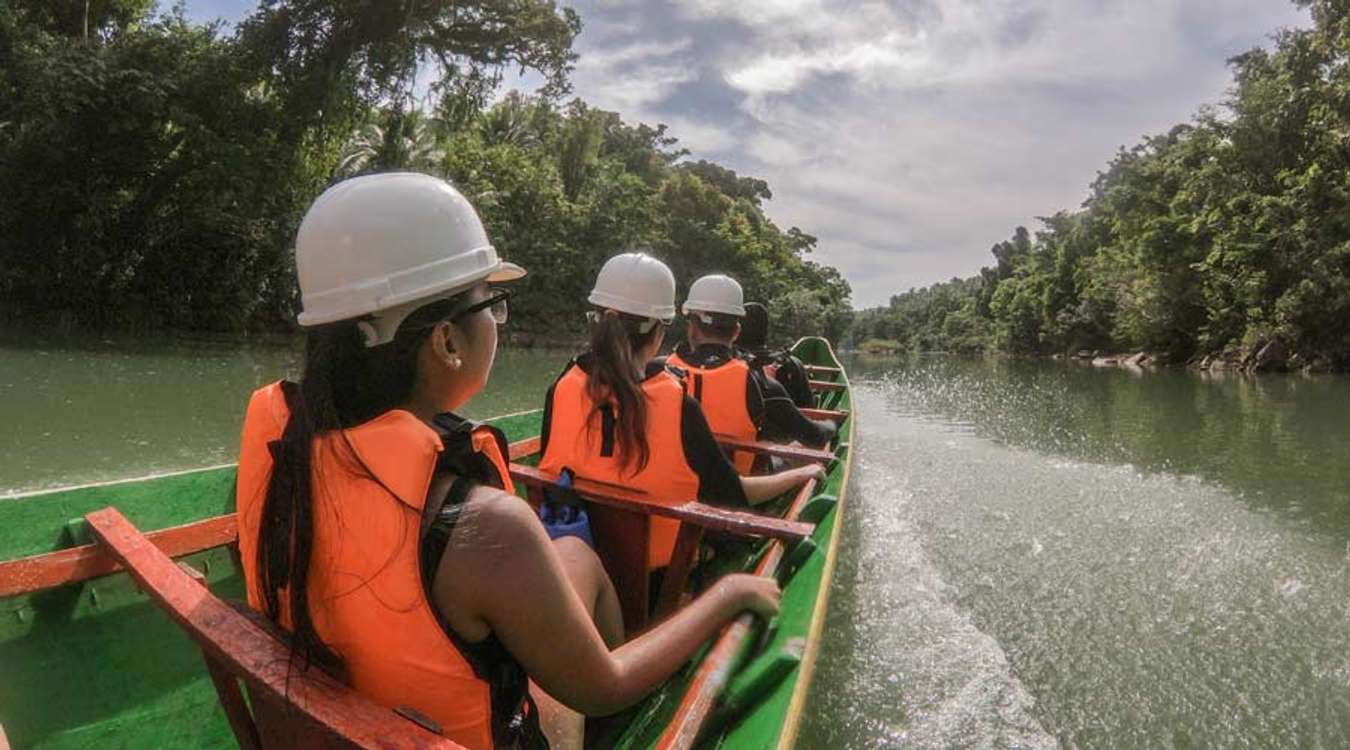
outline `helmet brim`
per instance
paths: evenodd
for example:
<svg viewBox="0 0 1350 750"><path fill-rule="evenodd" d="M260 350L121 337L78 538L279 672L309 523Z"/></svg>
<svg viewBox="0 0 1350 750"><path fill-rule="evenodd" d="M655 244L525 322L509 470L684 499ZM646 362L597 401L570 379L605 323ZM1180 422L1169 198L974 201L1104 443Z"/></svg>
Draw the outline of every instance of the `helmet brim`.
<svg viewBox="0 0 1350 750"><path fill-rule="evenodd" d="M527 276L527 270L516 264L506 261L500 261L496 269L488 275L486 280L490 283L498 283L514 281Z"/></svg>

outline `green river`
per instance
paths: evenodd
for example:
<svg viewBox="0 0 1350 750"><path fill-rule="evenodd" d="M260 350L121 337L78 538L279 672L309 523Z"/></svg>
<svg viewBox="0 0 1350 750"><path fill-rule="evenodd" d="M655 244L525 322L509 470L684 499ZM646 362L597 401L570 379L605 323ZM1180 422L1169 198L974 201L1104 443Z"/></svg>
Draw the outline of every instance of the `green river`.
<svg viewBox="0 0 1350 750"><path fill-rule="evenodd" d="M821 659L801 743L806 748L1117 748L1344 747L1350 740L1350 378L1283 376L1205 378L1183 371L1135 372L1050 362L919 358L849 361L859 419L855 470ZM0 348L0 494L233 461L245 397L250 389L292 371L298 359L286 346L52 341ZM537 407L566 354L504 350L487 393L472 404L474 417Z"/></svg>

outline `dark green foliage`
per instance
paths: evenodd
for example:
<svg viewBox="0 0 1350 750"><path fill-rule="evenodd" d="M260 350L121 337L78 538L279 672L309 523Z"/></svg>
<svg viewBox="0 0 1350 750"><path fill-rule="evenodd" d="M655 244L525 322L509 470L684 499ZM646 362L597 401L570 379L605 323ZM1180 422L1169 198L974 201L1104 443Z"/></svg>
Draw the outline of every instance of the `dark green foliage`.
<svg viewBox="0 0 1350 750"><path fill-rule="evenodd" d="M816 240L794 228L784 233L763 215L760 204L771 195L765 183L705 162L677 167L684 154L662 126L633 125L578 100L561 106L580 20L548 0L486 0L406 3L387 0L267 0L227 38L217 28L190 25L178 10L154 16L151 0L90 0L87 34L84 0L0 0L0 309L7 317L97 327L235 331L288 328L298 305L290 251L299 217L317 194L334 179L368 171L412 169L450 178L477 204L501 253L532 270L517 296L514 330L530 333L580 332L585 295L602 260L626 248L647 247L671 261L683 283L714 268L740 275L752 297L769 302L793 331L841 333L848 320L848 286L835 271L804 260ZM547 81L538 98L512 93L487 106L506 66L535 70ZM416 72L430 68L439 75L420 105L412 100Z"/></svg>
<svg viewBox="0 0 1350 750"><path fill-rule="evenodd" d="M1350 15L1334 0L1299 0L1313 13L1313 28L1279 32L1272 50L1254 50L1231 59L1235 82L1223 114L1204 108L1194 121L1121 152L1095 180L1083 209L1042 219L1043 229L1032 236L1023 229L993 248L996 264L975 277L893 297L889 307L860 313L853 339L894 339L908 349L974 350L984 348L1019 353L1051 353L1081 349L1150 350L1178 360L1210 352L1246 352L1275 337L1305 358L1350 367Z"/></svg>
<svg viewBox="0 0 1350 750"><path fill-rule="evenodd" d="M480 210L501 253L529 268L532 274L521 282L516 309L519 330L557 334L582 332L584 300L602 262L615 253L634 248L648 249L671 265L682 288L703 273L722 270L741 280L749 298L768 302L779 335L842 334L849 321L849 287L836 270L804 259L816 240L794 227L785 233L764 215L757 199L728 193L676 162L683 154L661 128L626 125L617 114L591 108L578 101L558 108L545 101L512 94L445 141L443 163L426 171L447 177L461 187ZM718 167L726 185L764 184Z"/></svg>

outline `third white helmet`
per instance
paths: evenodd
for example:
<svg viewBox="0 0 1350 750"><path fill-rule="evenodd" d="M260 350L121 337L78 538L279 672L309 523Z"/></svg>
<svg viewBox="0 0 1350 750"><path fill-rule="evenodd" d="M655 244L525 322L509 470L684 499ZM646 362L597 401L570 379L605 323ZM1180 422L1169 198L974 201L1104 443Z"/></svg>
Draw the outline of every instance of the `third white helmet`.
<svg viewBox="0 0 1350 750"><path fill-rule="evenodd" d="M692 284L687 298L683 305L683 312L688 315L694 312L716 313L741 317L745 316L745 311L742 287L734 278L720 274L702 276Z"/></svg>

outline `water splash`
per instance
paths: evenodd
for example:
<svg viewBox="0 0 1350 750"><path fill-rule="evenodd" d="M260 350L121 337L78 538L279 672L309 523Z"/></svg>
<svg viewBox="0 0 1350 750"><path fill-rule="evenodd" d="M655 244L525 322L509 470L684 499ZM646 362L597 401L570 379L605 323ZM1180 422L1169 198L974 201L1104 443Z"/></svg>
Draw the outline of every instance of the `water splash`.
<svg viewBox="0 0 1350 750"><path fill-rule="evenodd" d="M952 400L1001 393L994 385L912 381L857 388L855 405L861 415L857 475L845 536L837 605L827 625L835 631L815 695L826 695L821 708L838 726L809 734L822 747L1076 747L1098 748L1282 746L1338 747L1350 733L1350 605L1350 566L1344 540L1208 481L1059 453L1047 448L1012 447L948 413ZM1016 423L1039 402L998 395L1005 422ZM1064 429L1059 443L1082 446L1098 440Z"/></svg>

